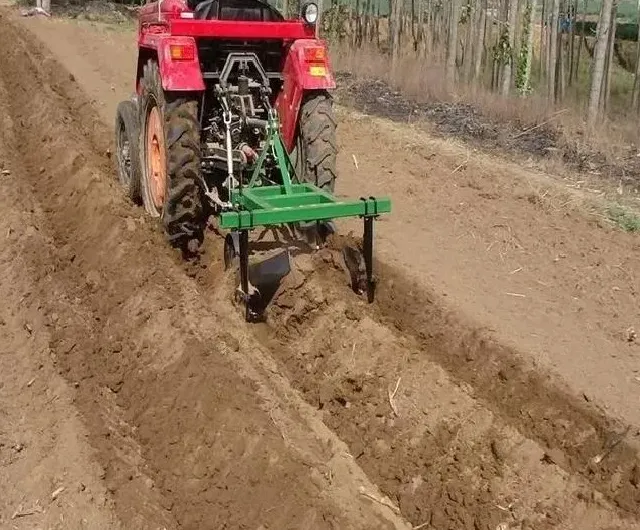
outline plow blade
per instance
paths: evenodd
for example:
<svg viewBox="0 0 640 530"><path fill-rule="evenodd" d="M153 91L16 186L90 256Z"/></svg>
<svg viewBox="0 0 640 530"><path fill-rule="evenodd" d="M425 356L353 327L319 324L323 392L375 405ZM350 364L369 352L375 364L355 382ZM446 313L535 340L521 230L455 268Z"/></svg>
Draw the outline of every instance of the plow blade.
<svg viewBox="0 0 640 530"><path fill-rule="evenodd" d="M248 279L250 284L259 291L261 298L270 301L283 278L287 276L291 271L290 255L287 249L283 249L274 255L250 262L248 269Z"/></svg>
<svg viewBox="0 0 640 530"><path fill-rule="evenodd" d="M342 258L345 266L349 274L351 287L354 292L359 295L366 293L368 302L373 303L375 296L375 280L372 273L371 266L367 266L367 253L356 247L351 245L345 245L342 249Z"/></svg>
<svg viewBox="0 0 640 530"><path fill-rule="evenodd" d="M350 277L351 286L354 292L359 295L365 291L366 287L366 269L363 255L359 249L350 245L345 245L342 249L342 257L345 265Z"/></svg>
<svg viewBox="0 0 640 530"><path fill-rule="evenodd" d="M228 233L225 242L225 265L228 269L238 256L239 266L237 272L239 283L236 293L238 299L245 303L245 320L250 321L257 321L261 320L267 307L280 286L283 279L291 273L291 263L288 249L279 249L275 252L265 257L260 256L250 260L248 254L248 236L247 231Z"/></svg>

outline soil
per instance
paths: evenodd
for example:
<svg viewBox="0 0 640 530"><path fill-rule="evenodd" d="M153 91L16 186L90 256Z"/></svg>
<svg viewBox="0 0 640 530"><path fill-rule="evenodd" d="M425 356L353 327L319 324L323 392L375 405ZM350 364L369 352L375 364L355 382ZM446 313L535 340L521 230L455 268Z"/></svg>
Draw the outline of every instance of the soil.
<svg viewBox="0 0 640 530"><path fill-rule="evenodd" d="M266 324L248 325L232 300L235 275L223 272L220 238L210 232L203 261L187 268L165 242L158 224L124 198L116 179L113 155L113 117L118 101L128 96L135 69L135 34L108 25L55 19L22 19L5 7L0 13L0 111L0 179L2 284L0 377L0 526L10 528L302 528L567 529L634 529L640 527L640 345L634 331L640 328L638 238L621 232L584 209L585 197L552 178L492 154L430 135L421 130L339 108L339 194L391 195L394 211L376 224L377 301L370 305L350 291L337 264L339 243L318 253L296 255L293 273L270 307ZM341 234L362 229L356 220L340 223Z"/></svg>

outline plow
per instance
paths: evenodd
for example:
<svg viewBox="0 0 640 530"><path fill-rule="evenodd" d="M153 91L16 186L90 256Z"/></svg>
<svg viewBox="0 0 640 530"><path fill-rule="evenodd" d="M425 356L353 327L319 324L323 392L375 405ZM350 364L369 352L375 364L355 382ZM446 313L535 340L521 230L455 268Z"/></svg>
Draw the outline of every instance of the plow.
<svg viewBox="0 0 640 530"><path fill-rule="evenodd" d="M296 19L287 19L270 4L257 0L163 0L145 3L138 15L138 53L135 95L119 104L115 121L116 149L119 180L126 195L162 223L167 239L188 259L199 254L208 220L213 217L224 240L224 264L238 271L237 299L243 303L246 321L262 319L269 296L291 271L290 242L297 241L316 251L336 232L335 219L356 217L363 221L362 244L343 244L341 254L353 291L374 302L376 282L373 269L374 220L392 210L389 198L364 195L356 199L341 199L335 193L337 157L336 127L331 94L335 84L325 42L317 38L318 8L316 2L304 2ZM260 254L248 235L257 228L286 234L289 245Z"/></svg>

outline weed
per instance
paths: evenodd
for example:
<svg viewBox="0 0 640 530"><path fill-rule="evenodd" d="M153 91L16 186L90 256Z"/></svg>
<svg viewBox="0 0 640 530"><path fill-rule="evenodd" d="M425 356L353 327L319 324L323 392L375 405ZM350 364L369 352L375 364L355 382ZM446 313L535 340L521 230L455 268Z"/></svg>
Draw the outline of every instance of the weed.
<svg viewBox="0 0 640 530"><path fill-rule="evenodd" d="M620 205L612 205L607 210L607 215L610 220L623 230L627 232L640 232L640 215L639 215Z"/></svg>

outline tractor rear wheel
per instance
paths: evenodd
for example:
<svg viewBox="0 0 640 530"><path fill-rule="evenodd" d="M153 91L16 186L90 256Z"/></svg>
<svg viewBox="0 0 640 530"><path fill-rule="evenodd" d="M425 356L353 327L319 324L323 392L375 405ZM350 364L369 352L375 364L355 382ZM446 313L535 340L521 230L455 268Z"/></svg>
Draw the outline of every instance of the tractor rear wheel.
<svg viewBox="0 0 640 530"><path fill-rule="evenodd" d="M138 111L134 102L127 100L119 103L116 113L115 128L116 154L119 181L127 197L135 203L139 203L141 199L140 187L141 183L141 172L139 152L139 142Z"/></svg>
<svg viewBox="0 0 640 530"><path fill-rule="evenodd" d="M333 193L336 179L336 163L337 153L336 130L337 123L334 116L331 96L324 92L314 92L305 97L300 109L298 132L296 143L295 169L299 179L316 185L326 191Z"/></svg>
<svg viewBox="0 0 640 530"><path fill-rule="evenodd" d="M186 253L196 253L203 240L206 221L203 205L203 193L199 182L200 166L200 126L198 118L198 100L181 93L164 92L157 63L151 59L144 67L141 82L140 119L140 143L142 155L142 195L145 208L150 215L161 218L170 244Z"/></svg>

